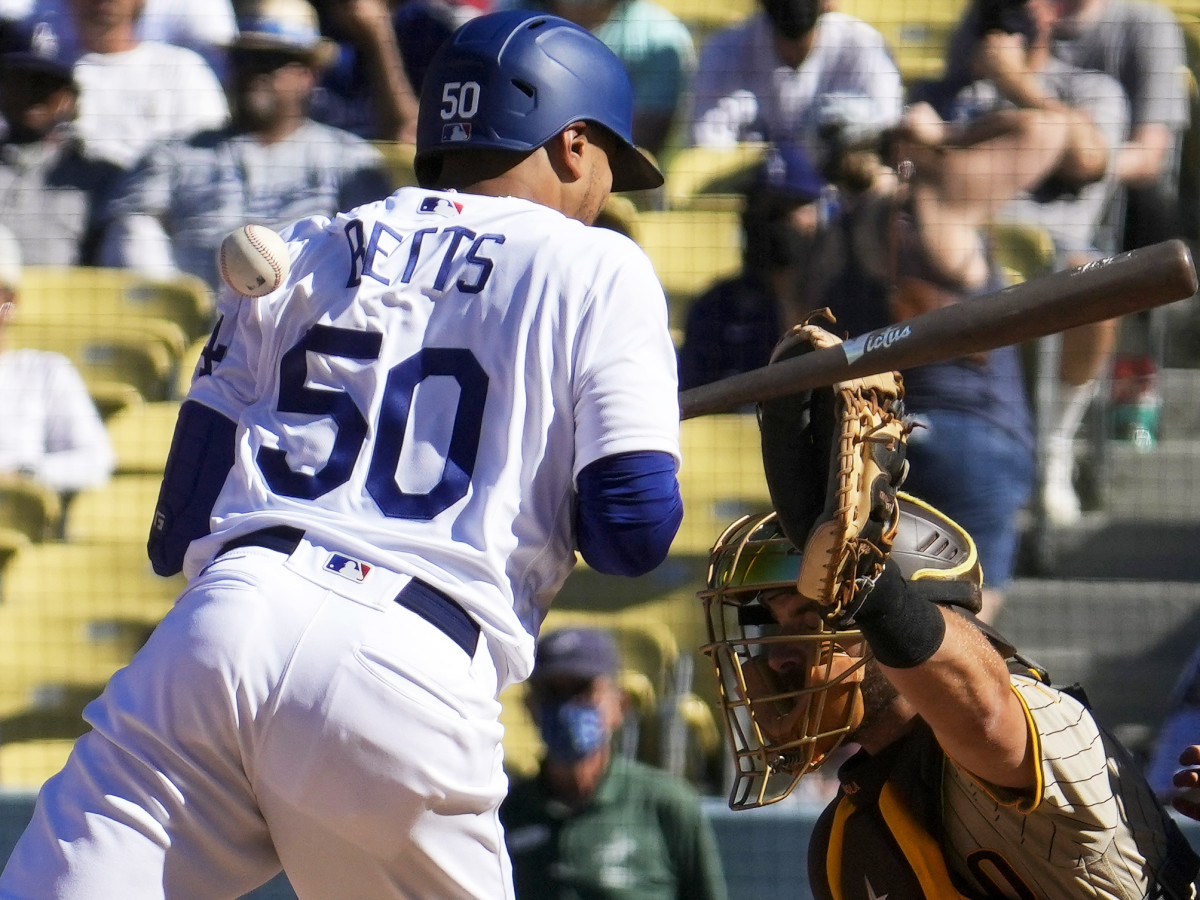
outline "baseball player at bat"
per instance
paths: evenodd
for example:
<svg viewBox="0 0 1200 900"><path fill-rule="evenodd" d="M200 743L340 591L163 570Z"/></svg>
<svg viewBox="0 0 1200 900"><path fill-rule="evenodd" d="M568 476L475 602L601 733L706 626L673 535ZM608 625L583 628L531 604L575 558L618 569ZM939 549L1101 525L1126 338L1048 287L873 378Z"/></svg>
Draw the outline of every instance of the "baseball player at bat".
<svg viewBox="0 0 1200 900"><path fill-rule="evenodd" d="M895 377L874 375L762 406L763 454L775 512L741 518L722 533L713 549L704 601L711 641L704 649L714 663L736 774L729 805L739 810L783 800L803 777L821 768L845 742L860 748L837 771L841 789L815 825L807 856L812 892L820 900L951 898L1069 900L1100 898L1191 898L1199 861L1124 749L1096 722L1080 690L1059 688L977 615L981 608L982 572L971 536L935 508L896 490L906 471L902 390ZM824 346L832 336L808 327L797 338Z"/></svg>
<svg viewBox="0 0 1200 900"><path fill-rule="evenodd" d="M555 17L506 12L473 18L444 45L423 83L415 163L421 185L334 217L304 219L285 229L292 271L279 289L257 300L223 295L223 314L180 414L148 542L157 572L185 571L191 582L144 647L85 712L92 727L48 784L0 880L4 900L236 898L284 870L300 898L479 900L514 895L497 809L505 792L498 693L530 673L539 625L578 553L597 571L641 575L662 561L680 521L677 385L664 297L647 256L626 237L589 226L611 191L656 187L663 176L630 142L632 92L618 59L589 32Z"/></svg>

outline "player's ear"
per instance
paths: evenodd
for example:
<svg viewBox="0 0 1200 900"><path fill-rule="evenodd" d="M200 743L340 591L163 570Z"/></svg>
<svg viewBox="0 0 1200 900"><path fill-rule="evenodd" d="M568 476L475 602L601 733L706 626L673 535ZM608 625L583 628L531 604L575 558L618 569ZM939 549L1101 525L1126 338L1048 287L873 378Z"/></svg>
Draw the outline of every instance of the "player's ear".
<svg viewBox="0 0 1200 900"><path fill-rule="evenodd" d="M583 122L575 122L561 132L546 145L553 166L563 181L574 181L582 177L586 169L585 155L590 138L587 125Z"/></svg>

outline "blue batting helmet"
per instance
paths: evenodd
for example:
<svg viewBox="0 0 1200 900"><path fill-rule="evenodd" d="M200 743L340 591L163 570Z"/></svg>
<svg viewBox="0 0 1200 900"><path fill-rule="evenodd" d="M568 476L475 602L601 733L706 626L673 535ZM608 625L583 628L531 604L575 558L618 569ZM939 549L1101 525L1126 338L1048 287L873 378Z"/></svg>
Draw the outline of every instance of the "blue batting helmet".
<svg viewBox="0 0 1200 900"><path fill-rule="evenodd" d="M600 125L613 134L620 147L611 160L614 191L654 188L664 183L661 171L632 144L633 89L623 65L613 52L590 32L560 17L514 10L478 16L460 27L438 52L424 78L417 128L416 172L423 185L436 177L436 164L443 153L473 148L524 151L537 149L577 120Z"/></svg>

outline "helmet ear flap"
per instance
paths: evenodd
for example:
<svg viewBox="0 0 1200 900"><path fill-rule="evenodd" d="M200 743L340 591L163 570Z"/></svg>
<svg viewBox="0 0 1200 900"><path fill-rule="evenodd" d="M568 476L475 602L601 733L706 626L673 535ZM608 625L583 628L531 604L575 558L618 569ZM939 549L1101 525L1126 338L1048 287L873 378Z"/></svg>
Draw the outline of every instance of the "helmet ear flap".
<svg viewBox="0 0 1200 900"><path fill-rule="evenodd" d="M959 607L975 615L982 609L983 572L973 539L964 529L939 510L902 491L897 493L899 522L889 556L899 567L901 575L907 580L923 582L922 594L934 602Z"/></svg>

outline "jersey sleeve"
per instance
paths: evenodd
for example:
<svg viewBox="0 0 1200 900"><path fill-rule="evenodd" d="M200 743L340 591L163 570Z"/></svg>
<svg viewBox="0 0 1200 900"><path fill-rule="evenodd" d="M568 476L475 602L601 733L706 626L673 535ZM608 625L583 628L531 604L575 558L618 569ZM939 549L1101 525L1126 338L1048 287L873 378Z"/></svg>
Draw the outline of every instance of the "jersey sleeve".
<svg viewBox="0 0 1200 900"><path fill-rule="evenodd" d="M662 451L680 461L678 391L675 353L668 329L665 297L649 259L632 241L611 232L601 232L595 236L612 244L597 251L602 260L593 282L592 299L583 313L575 344L574 391L576 438L575 476L590 463L605 456L642 451Z"/></svg>
<svg viewBox="0 0 1200 900"><path fill-rule="evenodd" d="M1050 686L1019 676L1012 676L1013 689L1025 708L1034 740L1033 750L1039 769L1038 785L1031 791L1017 791L983 785L968 774L952 766L949 806L956 820L982 828L982 819L1013 847L1032 847L1053 867L1071 867L1077 859L1103 854L1112 844L1116 833L1123 825L1121 805L1114 791L1109 748L1091 713L1078 700Z"/></svg>
<svg viewBox="0 0 1200 900"><path fill-rule="evenodd" d="M199 361L187 398L198 402L236 422L245 408L257 398L257 368L262 345L261 306L265 304L265 298L256 299L244 298L227 288L222 288L218 302L218 320Z"/></svg>

